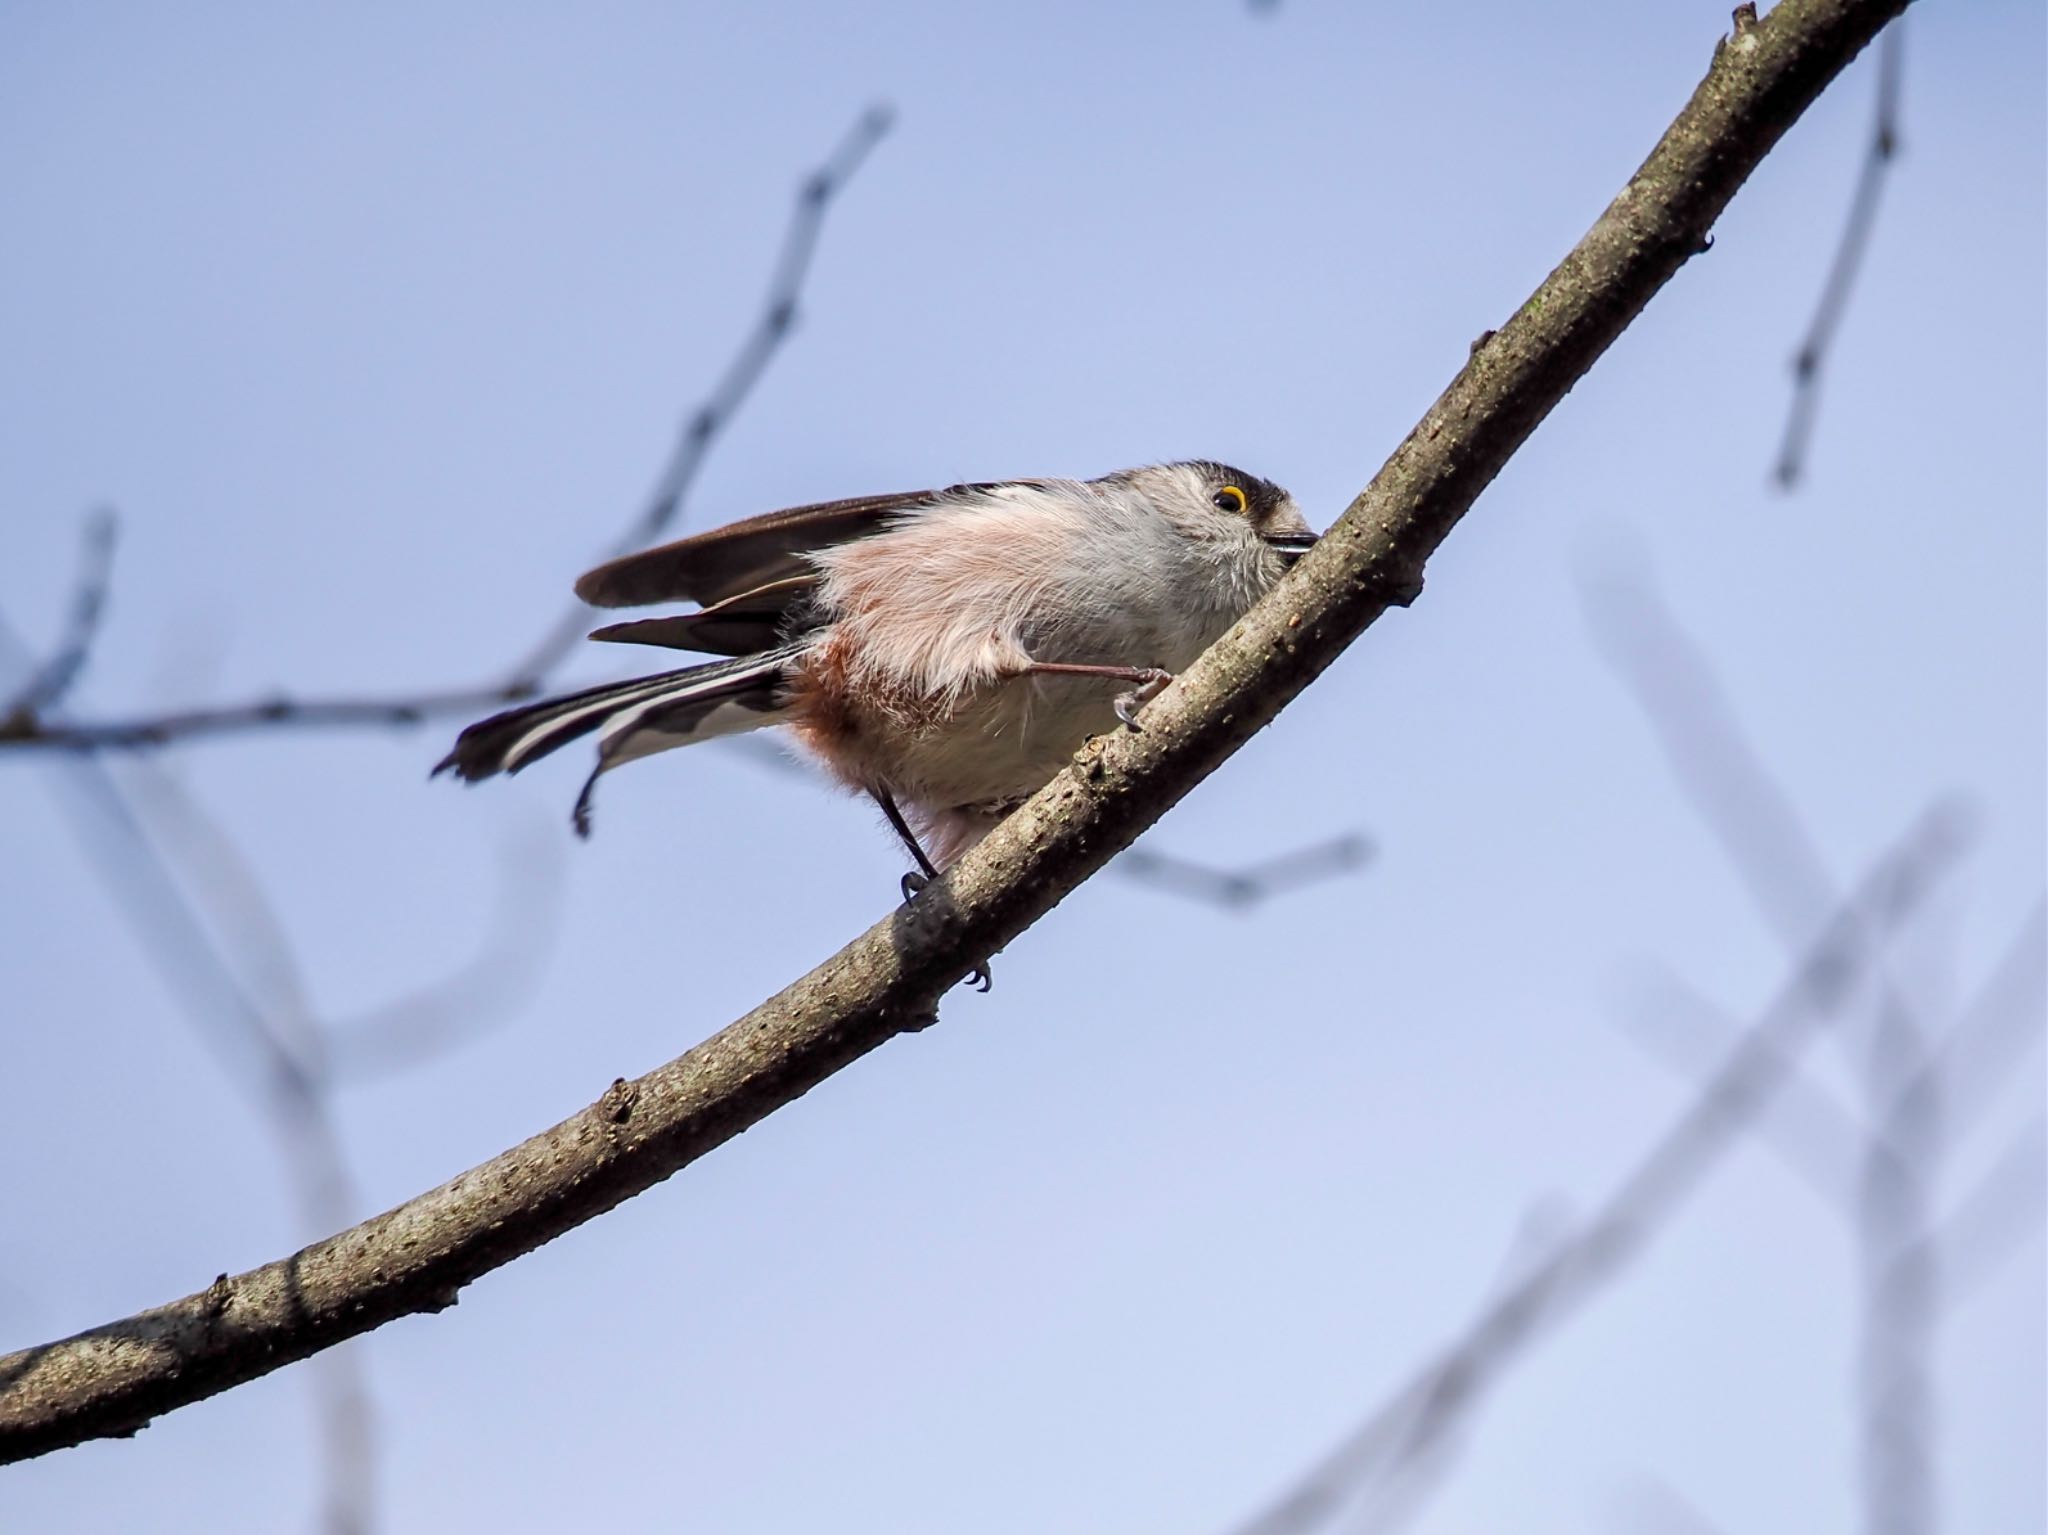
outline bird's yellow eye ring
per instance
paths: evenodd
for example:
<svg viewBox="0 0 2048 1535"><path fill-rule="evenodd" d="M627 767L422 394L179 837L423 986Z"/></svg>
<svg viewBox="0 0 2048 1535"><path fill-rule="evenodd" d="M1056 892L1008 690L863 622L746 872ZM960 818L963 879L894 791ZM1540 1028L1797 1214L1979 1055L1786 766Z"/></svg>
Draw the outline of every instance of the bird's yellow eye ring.
<svg viewBox="0 0 2048 1535"><path fill-rule="evenodd" d="M1243 514L1248 504L1245 492L1236 484L1222 486L1212 497L1213 504L1221 510L1235 514Z"/></svg>

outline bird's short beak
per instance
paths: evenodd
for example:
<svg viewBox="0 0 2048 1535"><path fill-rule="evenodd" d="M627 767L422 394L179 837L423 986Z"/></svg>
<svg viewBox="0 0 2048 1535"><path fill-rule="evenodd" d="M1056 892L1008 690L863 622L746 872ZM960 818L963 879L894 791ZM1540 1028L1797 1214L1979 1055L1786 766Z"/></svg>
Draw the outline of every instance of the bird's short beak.
<svg viewBox="0 0 2048 1535"><path fill-rule="evenodd" d="M1282 533L1264 536L1264 541L1281 556L1285 563L1290 566L1311 548L1317 542L1319 535L1307 532L1297 533Z"/></svg>

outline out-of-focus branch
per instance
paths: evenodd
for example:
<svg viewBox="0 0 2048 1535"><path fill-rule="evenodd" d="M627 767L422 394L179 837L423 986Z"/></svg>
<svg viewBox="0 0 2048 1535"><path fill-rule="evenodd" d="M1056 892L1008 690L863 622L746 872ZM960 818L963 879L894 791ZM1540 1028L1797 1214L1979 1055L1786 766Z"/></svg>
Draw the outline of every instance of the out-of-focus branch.
<svg viewBox="0 0 2048 1535"><path fill-rule="evenodd" d="M95 1436L132 1432L155 1414L205 1397L399 1317L452 1304L462 1286L665 1178L897 1034L933 1023L939 997L1123 849L1264 725L1389 607L1413 599L1426 561L1509 457L1683 263L1705 248L1713 222L1772 145L1906 0L1784 0L1761 22L1747 5L1692 98L1615 201L1525 305L1489 336L1361 495L1287 578L1143 711L1142 730L1103 737L939 879L816 970L671 1064L613 1088L587 1110L428 1194L303 1251L154 1310L0 1360L0 1460L18 1459Z"/></svg>
<svg viewBox="0 0 2048 1535"><path fill-rule="evenodd" d="M1866 1528L1875 1535L1918 1535L1935 1527L1933 1333L1944 1305L1931 1237L1936 1184L1951 1138L1943 1077L1931 1067L1929 1034L1898 986L1887 978L1877 987L1869 1025L1857 1044L1862 1088L1863 1150L1852 1208L1864 1278L1859 1383L1862 1406L1862 1501ZM1687 797L1741 876L1756 907L1789 946L1802 942L1805 909L1829 894L1834 881L1786 792L1744 734L1701 649L1644 586L1612 583L1588 592L1587 610L1609 658L1647 716Z"/></svg>
<svg viewBox="0 0 2048 1535"><path fill-rule="evenodd" d="M2012 1139L1991 1170L1919 1239L1935 1257L1941 1278L1940 1311L1945 1316L2024 1238L2040 1228L2043 1172L2038 1154L2043 1127L2038 1119ZM1856 1113L1791 1063L1772 1106L1751 1125L1751 1134L1768 1142L1834 1212L1854 1211L1857 1163L1877 1157L1901 1162L1909 1153L1887 1142L1880 1127L1862 1125ZM1954 1083L1982 1081L1991 1073L1982 1056L1954 1048L1965 1037L2004 1054L2016 1038L2038 1043L2044 1030L2044 994L2010 995L2014 960L2025 960L2025 932L1964 1018L1997 1017L2002 1025L1979 1032L1959 1025L1913 1077L1912 1092L1937 1091L1948 1110L1947 1152L1984 1121L1981 1113L1963 1110ZM1667 1005L1643 1009L1644 1023L1628 1030L1665 1063L1690 1080L1703 1075L1698 1063L1708 1054L1720 1055L1738 1030L1699 996L1672 988L1664 994ZM1986 1008L1993 997L2009 1005ZM1675 1014L1687 1020L1672 1028Z"/></svg>
<svg viewBox="0 0 2048 1535"><path fill-rule="evenodd" d="M1358 833L1346 833L1234 869L1225 869L1140 846L1128 849L1112 867L1133 879L1170 893L1233 911L1244 911L1273 897L1356 870L1372 860L1375 850L1372 840Z"/></svg>
<svg viewBox="0 0 2048 1535"><path fill-rule="evenodd" d="M1872 1121L1853 1212L1864 1288L1859 1364L1864 1528L1872 1535L1928 1535L1935 1528L1933 1358L1941 1279L1930 1243L1935 1186L1944 1149L1946 1115L1937 1082L1914 1094L1899 1089L1918 1074L1927 1046L1925 1029L1894 985L1880 990L1864 1061L1863 1094Z"/></svg>
<svg viewBox="0 0 2048 1535"><path fill-rule="evenodd" d="M238 732L276 728L403 727L431 719L475 714L535 695L571 650L587 624L587 610L578 602L569 607L502 679L464 686L352 697L304 699L282 694L253 701L109 721L56 720L45 717L48 700L0 713L0 747L56 747L75 751L138 748ZM604 552L608 556L636 548L672 525L712 446L746 400L792 330L827 209L892 124L891 110L878 104L865 110L826 162L806 178L798 194L761 315L707 398L690 415L645 507Z"/></svg>
<svg viewBox="0 0 2048 1535"><path fill-rule="evenodd" d="M118 524L111 509L101 508L89 516L84 529L80 564L60 639L47 660L33 670L0 709L0 739L16 728L31 728L39 715L61 703L85 668L106 605Z"/></svg>
<svg viewBox="0 0 2048 1535"><path fill-rule="evenodd" d="M1993 1094L2019 1076L2015 1066L2048 1035L2048 897L2042 898L2023 917L1984 980L1894 1096L1937 1091L1947 1105L1952 1123L1951 1142L1987 1121ZM1778 1104L1785 1134L1776 1138L1779 1148L1825 1199L1836 1202L1848 1197L1846 1172L1859 1144L1873 1132L1835 1095L1804 1076L1788 1085ZM1735 1029L1722 1011L1671 973L1659 972L1654 1005L1633 1009L1626 1030L1657 1058L1688 1076L1699 1076L1705 1061L1725 1048Z"/></svg>
<svg viewBox="0 0 2048 1535"><path fill-rule="evenodd" d="M1899 144L1898 128L1903 37L1903 25L1895 25L1884 34L1878 48L1878 83L1872 133L1859 174L1845 225L1811 322L1793 361L1794 388L1774 473L1778 485L1790 490L1804 475L1818 404L1822 373L1873 232L1881 194Z"/></svg>
<svg viewBox="0 0 2048 1535"><path fill-rule="evenodd" d="M1601 655L1629 691L1689 806L1718 840L1775 933L1788 945L1802 946L1833 900L1826 864L1798 807L1767 770L1745 735L1733 705L1701 647L1677 623L1642 572L1614 572L1582 584L1582 606Z"/></svg>
<svg viewBox="0 0 2048 1535"><path fill-rule="evenodd" d="M1845 1010L1866 981L1884 941L1917 911L1935 884L1952 870L1967 840L1965 817L1954 807L1936 807L1875 867L1681 1117L1631 1172L1600 1210L1523 1279L1494 1300L1469 1327L1282 1498L1236 1529L1236 1535L1298 1535L1322 1527L1360 1498L1402 1486L1452 1444L1492 1388L1532 1345L1614 1280L1683 1206L1684 1202L1782 1085L1787 1067L1821 1026ZM1379 1521L1410 1510L1405 1499Z"/></svg>
<svg viewBox="0 0 2048 1535"><path fill-rule="evenodd" d="M298 994L289 954L267 955L272 1005L263 1005L214 942L145 822L145 812L123 792L106 764L78 760L64 773L81 841L107 888L200 1035L233 1056L231 1078L245 1086L263 1122L283 1153L282 1162L303 1229L329 1231L353 1218L358 1204L328 1097L322 1089L318 1033ZM322 1527L333 1535L361 1535L375 1524L375 1452L371 1402L357 1352L345 1349L323 1359L312 1383L321 1430L317 1437L323 1471ZM151 795L160 811L179 797L165 778ZM162 775L152 765L137 763L134 770Z"/></svg>
<svg viewBox="0 0 2048 1535"><path fill-rule="evenodd" d="M1752 1137L1768 1144L1831 1212L1839 1212L1852 1197L1858 1163L1864 1153L1864 1132L1853 1111L1810 1075L1788 1061L1780 1089L1749 1129ZM1740 1034L1741 1023L1674 976L1667 976L1654 994L1629 1007L1622 1024L1623 1032L1663 1066L1691 1085L1704 1078Z"/></svg>

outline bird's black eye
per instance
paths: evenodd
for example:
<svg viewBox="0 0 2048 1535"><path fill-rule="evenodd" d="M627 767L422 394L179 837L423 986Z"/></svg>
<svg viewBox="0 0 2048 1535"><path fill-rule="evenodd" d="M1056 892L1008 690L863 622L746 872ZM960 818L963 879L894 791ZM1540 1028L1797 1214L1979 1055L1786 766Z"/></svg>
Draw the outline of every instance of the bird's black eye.
<svg viewBox="0 0 2048 1535"><path fill-rule="evenodd" d="M1212 497L1212 502L1218 509L1234 514L1243 514L1248 504L1245 492L1235 484L1222 486Z"/></svg>

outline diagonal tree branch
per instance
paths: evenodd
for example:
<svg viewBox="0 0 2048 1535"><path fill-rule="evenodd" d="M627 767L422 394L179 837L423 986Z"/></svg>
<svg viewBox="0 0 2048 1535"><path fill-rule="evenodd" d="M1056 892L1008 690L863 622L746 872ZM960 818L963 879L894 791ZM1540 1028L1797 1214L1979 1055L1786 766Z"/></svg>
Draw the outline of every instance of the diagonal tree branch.
<svg viewBox="0 0 2048 1535"><path fill-rule="evenodd" d="M452 1305L463 1285L652 1186L897 1034L935 1022L938 997L1102 866L1274 716L1376 618L1419 592L1423 563L1536 426L1689 257L1707 248L1710 227L1745 179L1800 114L1908 0L1785 0L1763 22L1745 5L1693 97L1616 200L1521 309L1479 345L1455 380L1321 543L1280 586L1143 713L1143 731L1101 738L942 879L802 979L665 1067L614 1086L589 1108L431 1192L298 1253L148 1312L0 1359L0 1459L19 1459L93 1437L133 1433L156 1414L200 1399L400 1317Z"/></svg>

